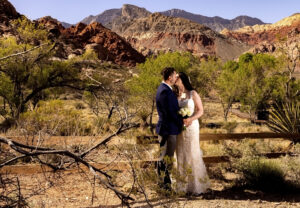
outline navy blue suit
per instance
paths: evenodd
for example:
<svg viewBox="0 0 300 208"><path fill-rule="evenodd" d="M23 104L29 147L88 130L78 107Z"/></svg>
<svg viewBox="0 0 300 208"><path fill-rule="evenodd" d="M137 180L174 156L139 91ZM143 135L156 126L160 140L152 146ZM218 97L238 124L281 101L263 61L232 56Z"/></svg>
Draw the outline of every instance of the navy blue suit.
<svg viewBox="0 0 300 208"><path fill-rule="evenodd" d="M177 135L181 132L183 124L182 118L178 113L180 109L178 103L177 97L167 84L162 83L157 89L156 100L157 111L159 115L159 120L156 127L156 132L159 136L161 150L161 154L157 166L158 175L161 176L161 172L165 173L159 184L159 186L167 190L171 190L171 181L169 173L172 167L172 163L168 162L165 157L173 158L176 146Z"/></svg>
<svg viewBox="0 0 300 208"><path fill-rule="evenodd" d="M157 90L156 99L157 113L158 111L159 116L159 120L156 127L156 132L157 134L162 136L171 135L177 135L181 132L183 124L182 118L181 117L178 113L180 109L179 107L177 98L173 91L165 84L161 83Z"/></svg>

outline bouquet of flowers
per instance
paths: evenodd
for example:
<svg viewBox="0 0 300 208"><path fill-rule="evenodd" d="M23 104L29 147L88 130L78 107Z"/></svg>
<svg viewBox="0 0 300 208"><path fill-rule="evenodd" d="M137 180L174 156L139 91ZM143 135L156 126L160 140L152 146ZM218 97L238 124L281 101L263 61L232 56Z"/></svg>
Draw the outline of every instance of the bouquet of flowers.
<svg viewBox="0 0 300 208"><path fill-rule="evenodd" d="M184 119L189 117L193 114L192 113L189 108L185 107L184 107L180 109L179 112L179 113ZM184 130L186 130L186 126L184 124L183 129Z"/></svg>
<svg viewBox="0 0 300 208"><path fill-rule="evenodd" d="M183 109L182 107L179 111L179 113L183 118L187 118L191 116L192 114L192 113L189 108L185 107Z"/></svg>

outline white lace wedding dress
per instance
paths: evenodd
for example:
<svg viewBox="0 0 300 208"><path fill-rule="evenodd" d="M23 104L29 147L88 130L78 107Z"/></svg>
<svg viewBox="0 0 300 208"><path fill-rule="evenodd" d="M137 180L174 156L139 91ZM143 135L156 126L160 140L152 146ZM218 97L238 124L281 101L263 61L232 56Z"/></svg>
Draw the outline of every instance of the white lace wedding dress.
<svg viewBox="0 0 300 208"><path fill-rule="evenodd" d="M177 138L176 153L177 165L177 172L179 176L176 180L177 182L177 191L185 193L194 194L198 194L206 192L210 185L209 179L207 173L205 165L202 158L203 154L200 148L199 139L199 123L197 119L192 122L192 124L186 128ZM179 100L179 104L180 108L184 107L188 107L191 112L194 113L195 105L191 95L193 95L191 91L189 98L183 100Z"/></svg>

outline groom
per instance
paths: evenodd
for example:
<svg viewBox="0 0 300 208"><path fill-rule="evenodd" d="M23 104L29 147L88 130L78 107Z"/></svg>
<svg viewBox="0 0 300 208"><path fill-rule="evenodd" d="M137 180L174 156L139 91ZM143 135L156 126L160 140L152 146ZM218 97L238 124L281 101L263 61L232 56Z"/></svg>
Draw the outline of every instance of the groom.
<svg viewBox="0 0 300 208"><path fill-rule="evenodd" d="M160 158L158 162L157 169L159 177L164 173L163 184L161 184L165 190L171 190L171 181L169 172L172 167L172 161L174 154L176 146L177 135L181 132L183 124L182 118L178 113L180 109L179 107L177 98L175 94L172 90L172 85L174 85L177 78L175 68L167 67L162 70L163 81L157 89L156 100L157 111L159 116L159 120L156 127L156 132L158 135L160 143L160 149L161 153Z"/></svg>

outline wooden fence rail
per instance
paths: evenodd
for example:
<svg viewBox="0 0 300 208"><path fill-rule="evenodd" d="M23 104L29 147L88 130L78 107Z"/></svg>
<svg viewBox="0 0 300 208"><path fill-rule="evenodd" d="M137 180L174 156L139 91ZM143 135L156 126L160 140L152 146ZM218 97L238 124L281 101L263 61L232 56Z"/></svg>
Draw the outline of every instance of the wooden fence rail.
<svg viewBox="0 0 300 208"><path fill-rule="evenodd" d="M200 142L206 141L227 140L259 139L283 139L297 141L298 139L300 143L300 134L273 133L266 132L268 133L241 133L219 134L200 134ZM42 145L49 145L66 144L70 145L83 144L87 144L93 141L101 141L101 137L85 136L70 136L66 137L60 136L52 136L54 137L49 137L42 142ZM7 166L0 169L0 173L13 173L26 174L39 173L45 171L50 171L50 168L42 168L41 165L14 165L10 166ZM124 161L119 161L108 166L107 163L98 163L94 166L101 168L106 167L112 169L125 170L130 168L128 162ZM205 156L203 158L205 163L214 163L229 162L230 160L229 156ZM137 142L140 144L144 143L157 144L158 142L158 136L154 135L149 136L141 136L137 137ZM6 137L22 143L28 142L32 142L35 144L39 143L38 137L34 138L32 137L10 136ZM260 155L269 158L276 158L287 155L294 156L297 155L289 153L283 152L279 152L275 153L263 153ZM155 160L146 160L142 161L137 161L143 169L144 168L149 166L149 164L154 164Z"/></svg>
<svg viewBox="0 0 300 208"><path fill-rule="evenodd" d="M46 166L38 164L24 164L20 165L16 165L6 166L0 168L0 173L5 174L34 174L46 172L50 172L53 170L52 169ZM94 163L90 163L92 164L96 167L103 170L114 170L121 171L130 170L130 166L129 162L125 161L119 161L111 163L104 162ZM229 156L207 156L203 157L203 159L206 164L219 163L230 162L230 160ZM268 158L276 158L287 155L293 156L297 156L296 155L288 153L267 153L263 154L260 154ZM144 161L138 160L140 161L134 161L142 168L146 168L153 164L158 160L142 160ZM79 170L76 166L65 171L69 172L73 172ZM80 169L86 169L86 167L81 165L80 164Z"/></svg>
<svg viewBox="0 0 300 208"><path fill-rule="evenodd" d="M223 134L219 133L215 134L206 133L200 134L200 142L203 141L229 140L257 139L277 139L298 140L300 141L300 134L280 133L263 132L259 133L229 133ZM92 141L98 141L103 138L100 136L54 136L43 138L40 141L38 136L34 138L31 136L27 137L21 136L7 136L3 135L3 136L18 142L29 142L33 141L35 143L40 142L44 145L67 144L81 144L88 143ZM158 143L157 138L159 137L156 135L147 135L145 136L138 136L137 139L139 143L148 140L152 140L152 143Z"/></svg>
<svg viewBox="0 0 300 208"><path fill-rule="evenodd" d="M253 139L279 139L279 138L283 139L292 140L299 140L300 143L300 134L280 133L272 133L266 132L264 133L238 133L218 134L211 134L203 133L205 134L200 134L200 142L203 141L207 141L226 140L234 140ZM137 137L139 142L150 140L154 143L158 143L157 138L159 137L155 135L150 135L152 136L141 136Z"/></svg>

